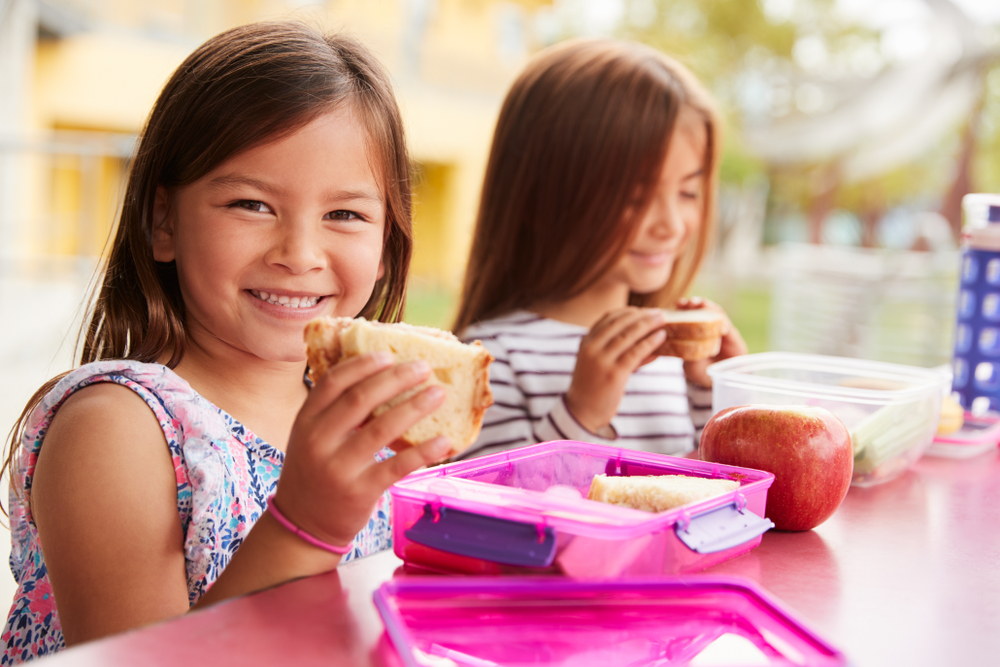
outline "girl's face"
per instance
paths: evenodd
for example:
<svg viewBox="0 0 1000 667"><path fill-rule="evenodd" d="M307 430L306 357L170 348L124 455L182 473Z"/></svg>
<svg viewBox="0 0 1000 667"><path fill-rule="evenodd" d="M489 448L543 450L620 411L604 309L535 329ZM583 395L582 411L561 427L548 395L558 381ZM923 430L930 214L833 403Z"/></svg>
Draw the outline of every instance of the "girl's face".
<svg viewBox="0 0 1000 667"><path fill-rule="evenodd" d="M704 206L704 175L707 135L704 120L697 112L687 107L681 107L666 157L658 180L653 186L651 202L640 223L633 239L605 279L638 294L651 293L663 287L670 277L674 263L681 255L702 222Z"/></svg>
<svg viewBox="0 0 1000 667"><path fill-rule="evenodd" d="M170 194L158 190L153 237L154 258L160 262L176 261L188 329L196 343L228 346L270 361L305 361L303 327L307 320L321 315L354 316L363 309L384 269L381 262L385 223L385 202L365 145L366 131L348 106L320 116L294 133L237 154L197 181Z"/></svg>

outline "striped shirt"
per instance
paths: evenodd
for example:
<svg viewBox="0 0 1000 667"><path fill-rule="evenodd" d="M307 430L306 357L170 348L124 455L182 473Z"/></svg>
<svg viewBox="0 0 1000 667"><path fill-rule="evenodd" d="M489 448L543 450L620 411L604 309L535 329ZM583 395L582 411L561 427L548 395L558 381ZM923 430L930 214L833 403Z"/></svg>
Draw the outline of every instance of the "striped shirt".
<svg viewBox="0 0 1000 667"><path fill-rule="evenodd" d="M566 439L613 445L638 450L680 455L691 451L702 428L711 415L711 390L694 386L686 381L681 360L675 357L660 357L636 370L628 380L617 414L610 423L616 435L611 440L592 433L578 423L566 407L565 394L569 388L581 339L588 332L588 328L542 317L527 311L516 311L507 315L470 326L459 335L463 341L480 340L495 358L490 368L490 384L495 403L486 411L479 439L458 458L474 457L541 442Z"/></svg>

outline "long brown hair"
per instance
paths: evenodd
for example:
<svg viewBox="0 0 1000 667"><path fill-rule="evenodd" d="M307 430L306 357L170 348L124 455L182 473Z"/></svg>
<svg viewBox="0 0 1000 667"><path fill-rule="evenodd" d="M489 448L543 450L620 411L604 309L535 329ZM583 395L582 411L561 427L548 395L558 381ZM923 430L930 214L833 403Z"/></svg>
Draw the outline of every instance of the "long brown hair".
<svg viewBox="0 0 1000 667"><path fill-rule="evenodd" d="M564 300L583 292L609 269L625 249L652 198L652 185L664 160L680 108L689 107L703 117L708 138L704 163L704 207L702 224L675 263L668 283L655 293L629 295L632 305L662 306L673 302L687 290L706 252L713 231L720 144L720 122L710 95L684 66L648 46L616 40L582 39L561 43L538 54L514 83L501 108L487 167L473 241L454 331L459 331L480 320L544 302ZM631 201L634 213L622 219Z"/></svg>
<svg viewBox="0 0 1000 667"><path fill-rule="evenodd" d="M371 163L386 201L386 227L383 256L385 271L360 315L373 319L399 321L402 312L412 246L410 168L401 117L387 73L368 50L349 36L327 35L297 22L263 22L229 30L205 42L180 65L162 90L146 122L132 162L120 217L96 297L92 299L88 323L81 329L80 365L109 358L153 362L166 358L168 367L176 367L186 348L185 313L174 263L155 263L151 248L153 209L158 185L169 191L193 183L230 158L257 145L291 134L317 117L344 105L353 106L366 130ZM50 380L35 393L8 435L8 450L3 470L9 471L13 488L20 493L16 477L18 447L30 414L62 376Z"/></svg>

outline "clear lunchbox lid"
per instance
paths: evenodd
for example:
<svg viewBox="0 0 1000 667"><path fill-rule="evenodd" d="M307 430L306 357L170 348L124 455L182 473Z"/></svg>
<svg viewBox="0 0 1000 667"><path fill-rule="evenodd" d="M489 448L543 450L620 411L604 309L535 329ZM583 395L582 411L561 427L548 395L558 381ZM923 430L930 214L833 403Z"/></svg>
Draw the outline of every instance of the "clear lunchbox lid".
<svg viewBox="0 0 1000 667"><path fill-rule="evenodd" d="M740 577L706 576L614 581L583 581L557 577L409 577L393 579L375 592L374 600L396 651L406 667L514 667L532 665L663 667L670 665L708 666L759 665L837 666L848 664L844 654L813 632L757 584Z"/></svg>
<svg viewBox="0 0 1000 667"><path fill-rule="evenodd" d="M950 375L942 369L929 369L878 361L788 352L765 352L735 357L710 365L707 371L715 382L723 382L729 386L753 389L765 389L769 392L822 400L837 400L858 403L882 404L911 401L926 396L929 391L944 391L950 384Z"/></svg>

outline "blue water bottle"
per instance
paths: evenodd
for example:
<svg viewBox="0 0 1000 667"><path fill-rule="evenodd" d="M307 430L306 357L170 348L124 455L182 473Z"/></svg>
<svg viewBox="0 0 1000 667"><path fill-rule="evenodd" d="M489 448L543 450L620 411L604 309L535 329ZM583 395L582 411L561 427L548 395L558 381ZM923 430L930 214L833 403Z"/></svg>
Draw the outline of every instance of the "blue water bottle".
<svg viewBox="0 0 1000 667"><path fill-rule="evenodd" d="M953 368L953 391L957 393L964 408L978 414L987 410L1000 411L1000 194L968 194L963 199L963 222L960 284L957 305L957 316Z"/></svg>

